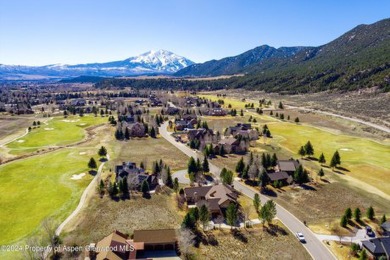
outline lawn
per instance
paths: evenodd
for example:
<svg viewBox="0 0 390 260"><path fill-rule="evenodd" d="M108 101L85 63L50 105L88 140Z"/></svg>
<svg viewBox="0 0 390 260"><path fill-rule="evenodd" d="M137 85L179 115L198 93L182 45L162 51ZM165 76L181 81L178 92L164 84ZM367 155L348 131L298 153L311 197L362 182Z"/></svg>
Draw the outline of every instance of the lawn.
<svg viewBox="0 0 390 260"><path fill-rule="evenodd" d="M0 206L1 210L0 219L0 229L3 233L0 237L0 244L8 244L16 242L39 231L39 227L42 220L48 216L53 216L58 220L63 220L76 205L82 192L92 178L87 172L87 166L88 158L91 156L86 149L63 149L63 150L20 160L0 166L0 181L2 185L0 187ZM72 174L79 174L83 172L87 174L80 180L71 180Z"/></svg>
<svg viewBox="0 0 390 260"><path fill-rule="evenodd" d="M10 153L17 155L33 152L46 147L64 145L74 143L83 139L86 135L85 130L87 127L107 122L107 117L95 117L90 115L86 115L82 117L76 116L71 116L67 118L61 117L55 117L51 120L47 120L47 124L43 123L45 119L40 120L42 125L31 130L31 131L28 135L13 142L6 146L10 149Z"/></svg>
<svg viewBox="0 0 390 260"><path fill-rule="evenodd" d="M367 139L332 133L321 129L305 125L283 122L277 123L269 123L268 125L271 132L279 143L296 155L299 147L303 145L310 140L314 147L315 151L315 156L318 157L322 151L329 162L334 152L338 150L340 154L342 163L341 166L349 171L342 171L342 173L350 176L367 183L390 195L390 182L382 181L390 178L390 162L389 158L390 152L390 144L385 142L381 143Z"/></svg>

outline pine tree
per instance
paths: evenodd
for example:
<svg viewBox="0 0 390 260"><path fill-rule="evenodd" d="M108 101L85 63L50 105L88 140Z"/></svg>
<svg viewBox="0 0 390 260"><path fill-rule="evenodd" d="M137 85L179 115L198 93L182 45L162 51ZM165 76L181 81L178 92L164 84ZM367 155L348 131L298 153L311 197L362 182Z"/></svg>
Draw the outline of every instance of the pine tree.
<svg viewBox="0 0 390 260"><path fill-rule="evenodd" d="M195 159L192 157L190 157L188 164L188 172L189 174L194 173L198 172L197 171L197 167Z"/></svg>
<svg viewBox="0 0 390 260"><path fill-rule="evenodd" d="M203 228L205 228L207 225L210 219L210 213L206 205L202 205L199 211L199 219L202 223L203 224Z"/></svg>
<svg viewBox="0 0 390 260"><path fill-rule="evenodd" d="M360 255L359 260L367 260L368 258L368 257L367 253L365 249L363 249Z"/></svg>
<svg viewBox="0 0 390 260"><path fill-rule="evenodd" d="M227 208L226 213L226 220L227 224L231 226L231 227L235 226L235 224L237 220L237 209L235 204L231 202Z"/></svg>
<svg viewBox="0 0 390 260"><path fill-rule="evenodd" d="M374 210L372 206L371 206L367 209L366 214L367 218L371 220L373 220L375 216L375 214Z"/></svg>
<svg viewBox="0 0 390 260"><path fill-rule="evenodd" d="M360 222L361 220L361 212L359 208L356 208L354 212L354 218L356 222Z"/></svg>
<svg viewBox="0 0 390 260"><path fill-rule="evenodd" d="M270 166L275 167L277 164L278 159L275 153L274 153L271 159L271 161Z"/></svg>
<svg viewBox="0 0 390 260"><path fill-rule="evenodd" d="M224 145L221 145L219 150L219 154L220 156L224 156L226 153L224 147Z"/></svg>
<svg viewBox="0 0 390 260"><path fill-rule="evenodd" d="M145 180L142 182L141 189L141 190L143 194L143 196L146 196L148 194L150 190L148 182Z"/></svg>
<svg viewBox="0 0 390 260"><path fill-rule="evenodd" d="M97 164L94 158L92 156L89 161L88 166L90 169L96 169L97 168Z"/></svg>
<svg viewBox="0 0 390 260"><path fill-rule="evenodd" d="M339 154L338 151L336 151L333 156L330 163L330 167L334 168L335 167L340 164L341 164L341 159Z"/></svg>
<svg viewBox="0 0 390 260"><path fill-rule="evenodd" d="M326 161L325 157L323 153L321 153L321 156L320 154L318 161L320 162L318 163L325 164L326 162Z"/></svg>
<svg viewBox="0 0 390 260"><path fill-rule="evenodd" d="M205 157L202 164L203 172L204 172L206 173L210 171L209 167L209 163L208 162L207 157Z"/></svg>
<svg viewBox="0 0 390 260"><path fill-rule="evenodd" d="M325 174L322 168L321 167L318 173L318 175L320 178L324 176Z"/></svg>
<svg viewBox="0 0 390 260"><path fill-rule="evenodd" d="M155 127L151 127L150 132L150 137L152 138L156 138L156 132L154 128Z"/></svg>
<svg viewBox="0 0 390 260"><path fill-rule="evenodd" d="M259 212L259 207L260 209L261 203L260 198L258 193L257 193L254 195L253 204L255 208L256 212Z"/></svg>
<svg viewBox="0 0 390 260"><path fill-rule="evenodd" d="M302 157L304 157L306 154L305 150L303 146L301 146L298 152L298 154Z"/></svg>
<svg viewBox="0 0 390 260"><path fill-rule="evenodd" d="M340 221L340 226L345 228L347 225L348 221L346 216L344 215L343 215Z"/></svg>
<svg viewBox="0 0 390 260"><path fill-rule="evenodd" d="M242 156L241 158L238 162L236 166L236 172L240 174L242 174L242 172L243 172L245 168L245 164Z"/></svg>
<svg viewBox="0 0 390 260"><path fill-rule="evenodd" d="M129 140L130 138L130 133L128 128L126 126L125 131L125 132L124 136L126 140Z"/></svg>
<svg viewBox="0 0 390 260"><path fill-rule="evenodd" d="M171 188L173 188L174 184L172 179L171 170L170 172L170 167L168 167L167 170L167 176L166 180L165 185Z"/></svg>
<svg viewBox="0 0 390 260"><path fill-rule="evenodd" d="M279 102L279 104L278 108L280 109L284 109L284 107L282 103L283 102Z"/></svg>
<svg viewBox="0 0 390 260"><path fill-rule="evenodd" d="M127 181L127 178L123 178L122 183L122 193L124 198L128 198L129 196L129 189Z"/></svg>
<svg viewBox="0 0 390 260"><path fill-rule="evenodd" d="M347 208L345 211L344 215L345 215L348 221L352 219L352 212L351 208Z"/></svg>
<svg viewBox="0 0 390 260"><path fill-rule="evenodd" d="M381 222L381 224L385 223L387 220L386 216L384 213L383 215L380 222Z"/></svg>
<svg viewBox="0 0 390 260"><path fill-rule="evenodd" d="M314 149L310 141L308 141L305 145L304 147L306 155L310 156L309 157L313 155L314 155Z"/></svg>
<svg viewBox="0 0 390 260"><path fill-rule="evenodd" d="M294 121L295 123L299 123L300 122L299 117L296 117Z"/></svg>
<svg viewBox="0 0 390 260"><path fill-rule="evenodd" d="M102 145L98 152L98 155L102 157L107 155L107 149L103 146Z"/></svg>

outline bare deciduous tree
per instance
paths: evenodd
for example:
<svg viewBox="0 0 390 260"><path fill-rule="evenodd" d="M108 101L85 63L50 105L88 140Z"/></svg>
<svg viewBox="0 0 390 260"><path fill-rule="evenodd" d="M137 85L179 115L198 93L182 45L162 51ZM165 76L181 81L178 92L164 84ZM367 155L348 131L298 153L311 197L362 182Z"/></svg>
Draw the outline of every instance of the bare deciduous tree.
<svg viewBox="0 0 390 260"><path fill-rule="evenodd" d="M190 229L185 228L181 228L178 232L178 241L180 253L183 255L184 259L189 259L192 254L192 248L194 244L195 235L194 234Z"/></svg>

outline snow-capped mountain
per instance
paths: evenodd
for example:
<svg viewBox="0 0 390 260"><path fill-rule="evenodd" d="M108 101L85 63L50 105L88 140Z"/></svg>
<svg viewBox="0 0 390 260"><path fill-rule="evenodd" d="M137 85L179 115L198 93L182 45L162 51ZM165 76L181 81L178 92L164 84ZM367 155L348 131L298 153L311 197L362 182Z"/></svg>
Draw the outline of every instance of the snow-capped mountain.
<svg viewBox="0 0 390 260"><path fill-rule="evenodd" d="M0 79L20 79L43 78L47 77L58 78L73 77L85 75L88 76L126 76L158 74L172 74L190 65L195 63L186 58L165 50L159 50L157 51L150 51L137 56L120 61L116 61L104 63L97 63L70 65L62 64L54 64L43 66L36 66L0 65Z"/></svg>

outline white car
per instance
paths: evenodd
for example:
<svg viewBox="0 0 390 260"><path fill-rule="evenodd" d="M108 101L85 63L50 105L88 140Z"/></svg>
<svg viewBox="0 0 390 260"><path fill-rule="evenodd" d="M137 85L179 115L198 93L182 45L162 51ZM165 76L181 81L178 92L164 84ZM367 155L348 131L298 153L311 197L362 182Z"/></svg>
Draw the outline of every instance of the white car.
<svg viewBox="0 0 390 260"><path fill-rule="evenodd" d="M298 233L297 231L296 236L301 243L306 243L306 242L305 238L303 234L299 232Z"/></svg>

